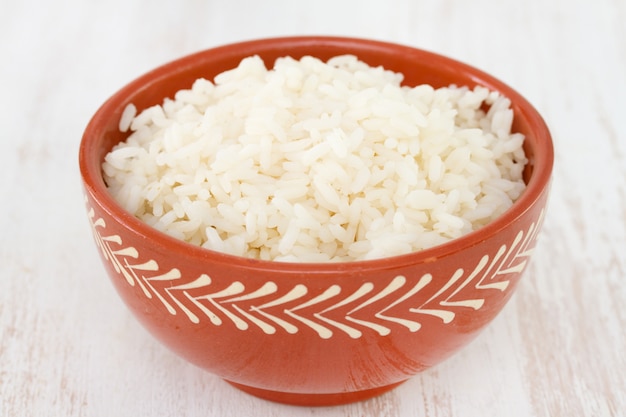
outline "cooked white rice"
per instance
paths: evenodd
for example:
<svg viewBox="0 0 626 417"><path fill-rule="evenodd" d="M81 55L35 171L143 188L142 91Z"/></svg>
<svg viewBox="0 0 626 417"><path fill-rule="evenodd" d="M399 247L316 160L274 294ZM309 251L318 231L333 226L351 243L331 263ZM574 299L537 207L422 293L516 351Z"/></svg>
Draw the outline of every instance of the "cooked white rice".
<svg viewBox="0 0 626 417"><path fill-rule="evenodd" d="M219 74L213 82L199 78L190 89L177 92L174 98L136 114L136 108L129 104L120 121L120 129L133 131L128 138L106 156L102 171L111 193L124 208L148 224L172 236L217 251L263 260L316 262L364 260L409 253L441 244L485 225L503 213L524 191L522 172L527 160L522 149L523 135L511 132L513 116L509 100L483 87L401 87L402 75L377 67L371 67L350 55L331 58L327 63L312 57L278 59L270 71L258 56L246 58L235 69Z"/></svg>

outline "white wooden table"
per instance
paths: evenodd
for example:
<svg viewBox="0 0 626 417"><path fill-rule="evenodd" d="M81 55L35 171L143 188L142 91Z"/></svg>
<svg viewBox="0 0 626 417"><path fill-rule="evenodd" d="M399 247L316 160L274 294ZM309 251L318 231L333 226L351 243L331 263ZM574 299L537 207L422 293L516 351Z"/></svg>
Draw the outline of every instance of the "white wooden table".
<svg viewBox="0 0 626 417"><path fill-rule="evenodd" d="M414 0L354 1L147 1L43 1L0 0L0 285L0 417L27 416L527 416L626 416L626 22L625 0L565 1ZM533 261L510 304L479 338L452 359L419 375L386 395L361 403L329 408L299 408L270 403L241 393L219 379L179 359L152 339L125 309L105 275L92 240L84 210L77 163L77 150L84 126L103 101L125 83L157 65L195 51L240 40L294 34L333 34L400 42L447 55L487 70L520 91L541 111L553 132L556 150L553 191L543 234Z"/></svg>

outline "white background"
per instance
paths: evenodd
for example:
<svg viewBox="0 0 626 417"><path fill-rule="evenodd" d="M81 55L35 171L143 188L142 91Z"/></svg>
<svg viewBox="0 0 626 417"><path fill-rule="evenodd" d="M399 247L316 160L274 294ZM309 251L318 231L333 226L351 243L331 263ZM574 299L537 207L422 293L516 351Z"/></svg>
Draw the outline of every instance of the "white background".
<svg viewBox="0 0 626 417"><path fill-rule="evenodd" d="M36 1L0 0L0 405L0 416L321 416L626 416L626 35L626 2L622 0L508 0L262 1L245 0L211 1ZM290 407L263 401L239 392L216 377L184 362L161 346L139 326L119 300L100 263L85 214L76 153L83 129L96 109L122 85L158 65L192 52L231 42L255 38L302 34L343 35L398 42L441 53L488 71L524 94L544 116L554 135L556 159L551 200L543 232L533 260L509 305L477 340L448 361L417 376L386 395L356 404L327 408Z"/></svg>

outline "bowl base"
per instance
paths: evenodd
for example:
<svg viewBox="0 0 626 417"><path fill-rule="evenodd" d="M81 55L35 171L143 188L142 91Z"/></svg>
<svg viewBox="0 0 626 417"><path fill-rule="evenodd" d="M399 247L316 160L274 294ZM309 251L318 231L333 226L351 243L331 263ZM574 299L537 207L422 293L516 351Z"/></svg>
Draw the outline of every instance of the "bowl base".
<svg viewBox="0 0 626 417"><path fill-rule="evenodd" d="M293 393L289 392L282 392L256 388L225 380L228 383L244 392L263 399L275 402L286 404L302 406L332 406L352 403L369 399L382 394L396 387L406 381L402 381L381 387L359 391L338 393L322 394Z"/></svg>

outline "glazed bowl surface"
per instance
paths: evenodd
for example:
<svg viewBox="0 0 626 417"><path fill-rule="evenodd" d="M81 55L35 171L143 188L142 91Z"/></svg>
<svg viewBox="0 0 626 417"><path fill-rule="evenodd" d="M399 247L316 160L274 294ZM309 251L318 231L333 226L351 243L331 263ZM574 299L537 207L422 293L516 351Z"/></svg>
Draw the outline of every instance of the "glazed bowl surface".
<svg viewBox="0 0 626 417"><path fill-rule="evenodd" d="M119 295L139 322L159 341L180 356L249 393L269 400L302 405L326 405L352 402L378 395L449 357L471 341L499 313L513 293L530 260L544 217L553 163L553 148L549 130L535 108L519 93L487 73L441 55L401 45L362 39L330 37L288 37L243 42L210 49L168 63L130 82L103 104L86 127L79 151L79 161L91 229L105 269ZM105 155L128 136L117 129L124 108L132 102L140 111L189 86L199 77L208 78L236 66L242 58L257 54L269 64L279 57L311 55L323 59L350 53L372 66L380 65L405 75L405 85L430 84L437 88L452 84L468 86L483 85L510 98L515 116L513 130L525 134L524 150L530 161L523 174L527 189L506 213L485 227L440 246L410 254L375 260L334 263L292 263L254 260L211 251L185 243L153 229L122 209L107 191L101 168Z"/></svg>

